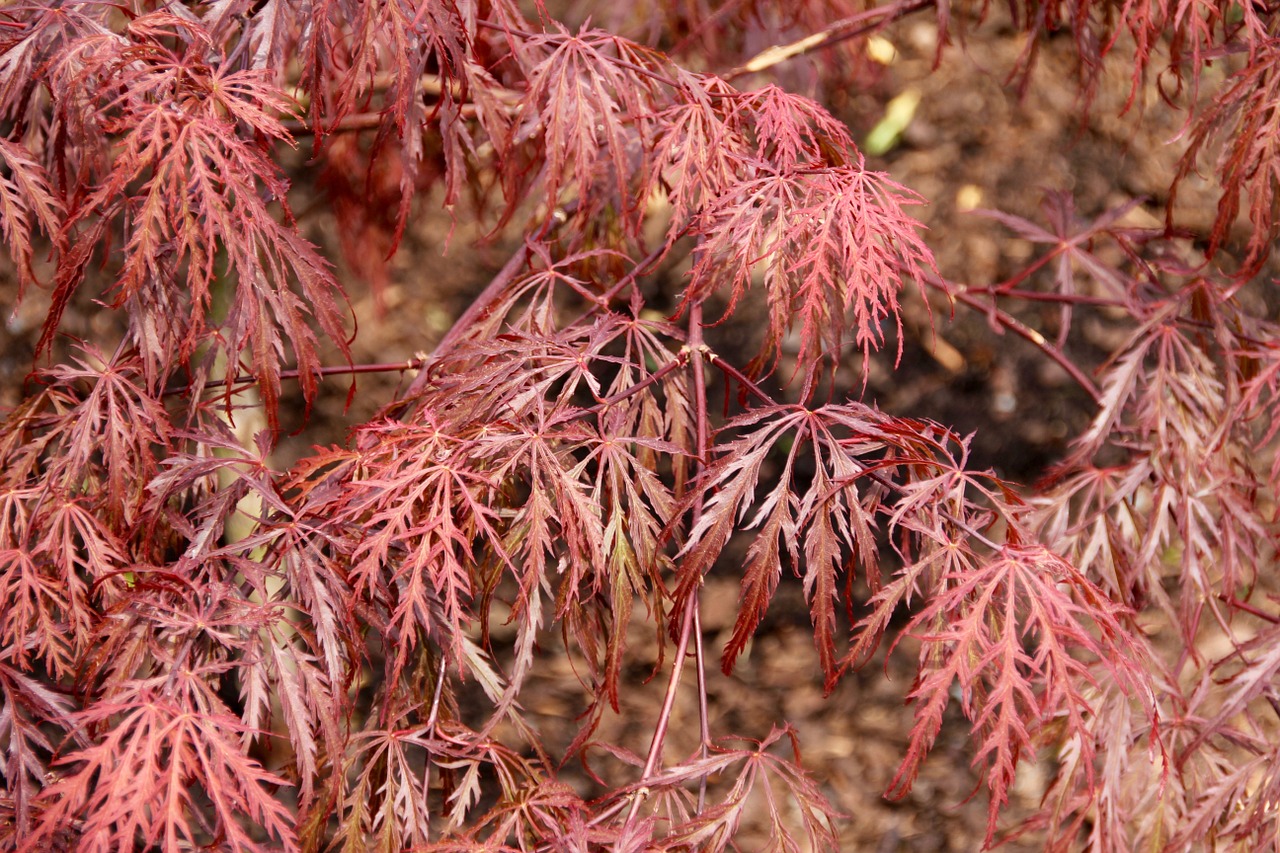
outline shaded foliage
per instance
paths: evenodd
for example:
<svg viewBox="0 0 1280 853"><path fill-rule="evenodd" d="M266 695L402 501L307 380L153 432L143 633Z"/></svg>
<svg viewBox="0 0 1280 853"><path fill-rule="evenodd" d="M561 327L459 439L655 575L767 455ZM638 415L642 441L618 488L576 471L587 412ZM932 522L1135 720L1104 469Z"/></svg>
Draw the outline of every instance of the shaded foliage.
<svg viewBox="0 0 1280 853"><path fill-rule="evenodd" d="M645 3L604 18L635 38L471 0L70 4L32 0L0 9L0 229L22 297L38 286L51 294L32 383L0 427L0 846L9 849L725 850L762 836L773 850L837 848L840 816L801 761L799 734L784 721L768 733L712 733L699 617L706 575L735 561L742 593L720 665L730 675L791 573L802 585L825 691L899 642L919 650L909 746L888 795L906 795L953 705L971 725L974 767L989 790L989 846L1021 764L1052 753L1056 782L1029 826L1056 848L1194 847L1208 839L1249 850L1277 835L1275 558L1280 331L1241 295L1265 265L1277 233L1276 11L1260 3L1012 3L1015 24L1028 33L1025 74L1042 39L1066 29L1076 42L1085 98L1118 43L1131 44L1135 90L1154 69L1171 98L1220 56L1239 61L1219 97L1191 114L1178 185L1216 145L1221 205L1199 257L1181 227L1142 231L1123 224L1134 201L1087 220L1063 192L1046 195L1043 224L993 211L991 221L1045 250L1004 283L977 289L943 280L910 208L922 199L868 164L846 128L816 101L746 76L802 56L837 82L858 73L867 33L898 18L933 8L944 37L960 34L951 3ZM352 266L379 281L417 203L435 187L456 217L517 238L517 252L380 415L282 473L272 465L284 381L297 381L308 407L320 392L324 347L349 359L345 290L289 205L288 150L305 137L323 168ZM1071 369L1098 403L1092 422L1045 482L1025 489L970 467L966 436L856 400L821 400L853 346L863 366L900 334L904 287L979 309ZM604 713L629 713L628 633L639 624L654 630L669 691L645 756L595 737ZM547 745L521 701L550 631L560 633L577 669L585 714L568 748ZM1093 382L1064 353L1081 313L1103 308L1129 331ZM763 348L744 366L713 348L703 332L755 300L764 305ZM663 752L677 688L699 684L700 748L674 762ZM68 306L91 298L118 319L115 339L66 347L58 336ZM674 317L655 315L644 286L660 261L689 261ZM1059 305L1055 343L999 307L1031 298ZM586 792L564 770L570 758L601 760ZM707 399L713 372L729 387L724 418Z"/></svg>

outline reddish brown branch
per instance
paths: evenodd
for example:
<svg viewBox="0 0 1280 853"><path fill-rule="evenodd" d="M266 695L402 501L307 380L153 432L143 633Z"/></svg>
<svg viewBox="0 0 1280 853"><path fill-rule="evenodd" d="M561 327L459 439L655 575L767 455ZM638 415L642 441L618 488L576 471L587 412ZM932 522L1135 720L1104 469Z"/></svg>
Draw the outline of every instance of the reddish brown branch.
<svg viewBox="0 0 1280 853"><path fill-rule="evenodd" d="M1126 303L1121 300L1089 295L1052 292L1033 291L1014 288L1005 288L1000 285L966 286L962 289L967 293L1009 297L1027 301L1059 304L1084 305L1098 307L1124 307Z"/></svg>
<svg viewBox="0 0 1280 853"><path fill-rule="evenodd" d="M460 341L474 322L489 311L508 286L528 261L532 243L543 239L557 226L568 219L564 211L558 210L542 226L534 237L523 242L484 289L472 302L438 343L426 363L450 349ZM424 368L402 395L400 403L392 408L393 416L397 416L407 409L413 398L423 390L429 380L429 372Z"/></svg>
<svg viewBox="0 0 1280 853"><path fill-rule="evenodd" d="M684 662L691 637L695 638L695 658L699 696L699 713L702 750L704 757L710 742L708 709L698 595L696 591L685 600L681 616L680 630L672 670L639 783L643 785L654 776L660 762L665 738L670 725L676 692L681 680ZM703 359L706 349L702 339L702 315L700 303L695 303L689 314L689 346L682 355L691 354L693 367L691 396L695 402L697 455L694 470L700 470L706 463L710 435ZM628 829L633 825L642 801L642 796L638 794L633 799L627 819ZM701 780L699 792L699 810L705 801L705 777ZM693 520L696 525L702 509L700 502L692 507Z"/></svg>
<svg viewBox="0 0 1280 853"><path fill-rule="evenodd" d="M384 114L377 112L365 112L346 115L319 130L310 122L295 119L282 121L286 130L293 136L303 136L312 135L322 132L326 134L338 132L351 132L376 129L380 128L386 120Z"/></svg>
<svg viewBox="0 0 1280 853"><path fill-rule="evenodd" d="M623 401L631 397L663 379L672 372L688 364L690 352L686 346L677 356L639 382L622 391L603 399L589 411L597 412Z"/></svg>
<svg viewBox="0 0 1280 853"><path fill-rule="evenodd" d="M1218 597L1222 601L1231 607L1248 613L1271 624L1280 624L1280 616L1269 613L1247 602L1241 601L1226 593L1221 593Z"/></svg>
<svg viewBox="0 0 1280 853"><path fill-rule="evenodd" d="M367 374L414 370L420 369L424 359L415 358L400 362L359 364L321 367L311 372L323 377L333 376ZM206 389L245 385L250 386L258 382L255 376L241 373L234 377L208 381L202 386ZM280 371L280 380L297 380L304 372L295 368ZM175 386L164 390L162 395L169 396L182 393L188 390L188 386Z"/></svg>
<svg viewBox="0 0 1280 853"><path fill-rule="evenodd" d="M1059 349L1051 343L1039 332L1027 326L1007 312L992 303L978 298L964 286L955 284L935 275L924 275L922 283L946 295L953 303L957 301L989 316L1002 327L1012 332L1035 346L1066 371L1071 378L1097 403L1101 404L1102 396L1095 383Z"/></svg>
<svg viewBox="0 0 1280 853"><path fill-rule="evenodd" d="M932 0L900 0L889 5L871 9L843 19L818 32L785 45L775 45L762 51L742 65L723 75L725 80L733 80L744 75L769 69L785 61L856 38L887 26L891 22L915 12L936 5Z"/></svg>

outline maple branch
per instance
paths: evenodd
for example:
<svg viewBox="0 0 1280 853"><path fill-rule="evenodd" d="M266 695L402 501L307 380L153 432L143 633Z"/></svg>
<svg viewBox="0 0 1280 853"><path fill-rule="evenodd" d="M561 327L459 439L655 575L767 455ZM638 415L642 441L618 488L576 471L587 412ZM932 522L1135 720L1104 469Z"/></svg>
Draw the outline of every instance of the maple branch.
<svg viewBox="0 0 1280 853"><path fill-rule="evenodd" d="M431 358L446 351L460 340L472 323L488 310L527 261L530 253L530 247L527 240L514 252L497 274L455 322L433 350ZM411 405L412 399L424 389L429 381L430 373L424 368L429 360L423 360L423 368L402 395L400 403L391 410L393 417L398 417Z"/></svg>
<svg viewBox="0 0 1280 853"><path fill-rule="evenodd" d="M961 290L954 293L954 298L977 310L985 311L996 318L1003 326L1034 345L1064 369L1072 378L1093 400L1095 404L1101 404L1102 396L1096 385L1069 359L1057 347L1053 345L1039 332L1027 326L994 304L986 306L981 301Z"/></svg>
<svg viewBox="0 0 1280 853"><path fill-rule="evenodd" d="M730 81L747 74L766 70L790 59L832 46L882 28L897 19L935 5L931 0L899 0L891 5L870 9L843 19L818 32L784 45L774 45L760 52L742 65L727 72L722 78Z"/></svg>
<svg viewBox="0 0 1280 853"><path fill-rule="evenodd" d="M626 822L628 830L633 826L641 804L648 794L645 782L653 777L659 761L665 736L668 729L678 686L688 648L692 626L694 621L690 613L697 610L697 596L689 595L681 623L681 629L673 662L673 669L669 678L666 691L647 757L636 790Z"/></svg>
<svg viewBox="0 0 1280 853"><path fill-rule="evenodd" d="M761 389L756 383L736 368L734 365L709 350L706 355L711 364L715 366L723 373L737 382L746 390L754 396L761 402L770 405L778 405L774 398Z"/></svg>
<svg viewBox="0 0 1280 853"><path fill-rule="evenodd" d="M703 339L703 315L701 302L695 302L690 310L689 325L689 348L692 353L696 407L697 457L694 462L695 477L706 466L710 433L706 395L707 386L703 361L704 353L708 351ZM695 658L699 703L700 741L700 756L705 758L710 741L705 664L698 596L696 592L689 596L695 642ZM705 806L707 779L704 773L700 778L697 808L701 812ZM699 497L693 506L692 521L695 526L702 514L702 501Z"/></svg>
<svg viewBox="0 0 1280 853"><path fill-rule="evenodd" d="M1091 397L1095 404L1101 404L1102 396L1095 383L1059 349L1048 341L1041 333L1027 326L993 303L988 304L974 296L965 285L954 283L933 274L926 274L921 277L921 282L942 293L952 302L958 301L975 310L985 313L1004 327L1035 346L1066 371L1077 384Z"/></svg>
<svg viewBox="0 0 1280 853"><path fill-rule="evenodd" d="M1280 624L1280 617L1269 613L1249 603L1240 600L1226 593L1219 593L1218 598L1229 606L1241 610L1250 614L1271 624Z"/></svg>
<svg viewBox="0 0 1280 853"><path fill-rule="evenodd" d="M1126 306L1124 301L1105 297L1080 294L1070 294L1054 292L1030 291L1011 287L1006 288L999 284L995 285L975 286L969 285L959 286L968 294L989 294L995 296L1005 296L1035 302L1045 302L1057 304L1078 304L1099 307L1119 308Z"/></svg>
<svg viewBox="0 0 1280 853"><path fill-rule="evenodd" d="M528 260L530 246L526 243L509 259L481 293L458 319L434 349L432 355L442 352L459 340L467 326L481 315L514 277L520 266ZM670 250L671 241L667 241L640 260L629 272L597 298L597 302L569 325L576 325L602 308L645 273ZM431 357L422 355L400 362L317 367L311 373L321 376L357 375L423 369ZM688 362L688 354L684 353L676 360L669 363L636 386L600 401L603 405L615 403L642 390ZM249 374L239 373L233 377L207 381L203 387L208 388L257 384L257 378ZM424 371L417 376L403 395L406 400L425 385L427 375ZM282 380L297 380L304 372L294 368L280 371L279 376ZM189 386L173 386L161 392L165 397L183 393Z"/></svg>
<svg viewBox="0 0 1280 853"><path fill-rule="evenodd" d="M343 116L327 126L322 123L319 129L312 123L300 118L282 120L282 125L294 136L312 135L321 132L328 134L337 132L369 130L381 128L387 120L386 111L351 113ZM419 78L416 88L420 94L438 99L447 93L454 101L463 101L466 91L458 80L446 80L437 74L427 73ZM371 90L377 92L384 91L398 82L400 76L392 73L381 73L374 77ZM495 91L499 100L514 106L519 101L520 93L510 89L499 89ZM460 103L458 108L464 117L475 117L476 110L472 103Z"/></svg>
<svg viewBox="0 0 1280 853"><path fill-rule="evenodd" d="M531 252L531 243L527 239L511 256L495 276L455 322L437 344L432 353L433 357L448 350L462 339L472 324L490 309L527 261ZM415 379L404 396L411 396L426 384L425 374ZM533 239L537 240L544 237L549 226L545 226Z"/></svg>
<svg viewBox="0 0 1280 853"><path fill-rule="evenodd" d="M332 376L367 374L413 370L420 369L425 361L421 356L401 362L330 366L316 368L307 372L325 377ZM249 374L238 374L233 377L207 381L203 384L205 389L229 386L253 385L258 382L257 378ZM283 380L294 380L299 378L304 372L295 368L280 371L279 377ZM174 386L165 389L162 394L166 396L183 393L189 386Z"/></svg>
<svg viewBox="0 0 1280 853"><path fill-rule="evenodd" d="M656 248L634 265L630 271L592 301L594 303L568 325L575 326L580 324L600 310L608 307L609 303L624 290L633 284L639 276L649 271L670 249L672 244L686 233L689 226L686 225L679 233Z"/></svg>
<svg viewBox="0 0 1280 853"><path fill-rule="evenodd" d="M672 359L661 367L630 387L606 398L600 399L596 405L586 411L594 414L631 397L664 378L673 371L686 365L690 358L690 349L686 346Z"/></svg>
<svg viewBox="0 0 1280 853"><path fill-rule="evenodd" d="M681 619L681 629L664 700L638 785L642 785L653 776L660 759L673 708L676 691L679 685L691 634L695 637L695 657L699 695L700 751L704 757L710 741L704 659L702 644L698 594L688 595ZM695 472L700 471L706 462L709 431L707 413L705 376L702 358L707 349L702 339L702 317L701 303L697 302L689 309L689 345L680 352L687 359L692 354L693 374L692 379L696 416L696 443ZM640 788L626 820L627 828L632 827L643 798L644 789ZM702 809L705 803L706 779L704 774L700 782L698 808ZM695 525L702 509L700 500L691 508Z"/></svg>
<svg viewBox="0 0 1280 853"><path fill-rule="evenodd" d="M379 129L385 122L386 118L382 112L362 112L345 115L335 121L330 125L318 129L313 123L298 119L290 119L280 122L293 137L315 135L320 133L327 134L338 132L350 132Z"/></svg>
<svg viewBox="0 0 1280 853"><path fill-rule="evenodd" d="M430 361L460 341L473 323L490 309L528 260L534 242L545 239L550 232L567 221L575 206L571 203L550 215L532 238L526 238L494 277L454 323L433 349L431 356L423 360L423 370L414 379L401 397L400 404L391 408L392 417L398 417L411 403L412 399L424 389L429 381L429 373L425 368Z"/></svg>
<svg viewBox="0 0 1280 853"><path fill-rule="evenodd" d="M664 257L675 241L684 236L688 231L691 225L685 225L678 233L653 250L636 264L632 269L599 297L597 306L593 307L593 311L606 304L628 287L632 285L639 276L650 271L651 267Z"/></svg>
<svg viewBox="0 0 1280 853"><path fill-rule="evenodd" d="M431 705L425 727L434 732L438 721L438 716L447 667L440 661L438 668Z"/></svg>

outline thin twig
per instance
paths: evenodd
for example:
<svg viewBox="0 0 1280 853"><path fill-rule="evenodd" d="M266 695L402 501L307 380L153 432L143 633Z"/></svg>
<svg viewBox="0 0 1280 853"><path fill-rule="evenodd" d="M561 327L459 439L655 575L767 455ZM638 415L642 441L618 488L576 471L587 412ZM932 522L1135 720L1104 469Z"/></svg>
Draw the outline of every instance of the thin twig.
<svg viewBox="0 0 1280 853"><path fill-rule="evenodd" d="M670 724L676 692L679 686L691 635L695 637L695 659L697 670L701 740L700 749L704 757L710 740L704 663L698 597L696 593L688 596L681 617L680 633L666 692L639 782L640 787L633 799L626 823L629 828L633 824L644 798L644 784L653 777L660 762L666 735ZM695 470L700 469L706 460L709 437L703 357L706 348L702 341L702 315L700 303L690 308L689 323L690 344L681 354L691 353L693 368L692 382L697 424L697 457L694 462ZM706 780L704 775L700 783L698 805L700 811L705 803ZM695 503L692 511L694 525L701 513L701 503Z"/></svg>
<svg viewBox="0 0 1280 853"><path fill-rule="evenodd" d="M702 302L695 302L690 309L689 322L689 349L692 353L693 383L696 394L696 443L697 457L694 464L696 476L708 464L710 429L707 408L707 386L704 364L704 355L708 351L703 339L703 323ZM702 642L699 597L696 590L690 597L695 647L696 676L699 704L700 740L700 757L705 758L710 744L710 736L704 652ZM705 807L707 784L706 774L700 775L697 808L700 813ZM703 509L701 498L694 503L691 522L696 527Z"/></svg>
<svg viewBox="0 0 1280 853"><path fill-rule="evenodd" d="M697 596L689 596L682 617L681 629L673 662L673 666L649 751L636 792L633 796L626 823L627 827L631 827L647 794L644 783L652 778L660 757L665 736L669 726L676 693L682 672L694 621L690 613L697 608Z"/></svg>
<svg viewBox="0 0 1280 853"><path fill-rule="evenodd" d="M463 102L466 96L466 91L461 82L455 79L446 79L438 74L426 73L418 78L416 89L419 94L438 100L447 93L455 102ZM327 125L321 120L319 129L326 134L348 131L358 131L381 128L387 117L384 112L361 112L346 115ZM285 119L281 124L294 136L310 135L319 132L316 126L302 118ZM400 75L393 73L374 74L370 88L376 92L384 91L399 82ZM511 105L518 104L522 93L511 89L497 89L493 91L499 100ZM459 103L458 109L464 117L474 117L476 109L472 103Z"/></svg>
<svg viewBox="0 0 1280 853"><path fill-rule="evenodd" d="M353 375L415 370L420 369L423 363L421 357L404 361L387 363L358 364L321 367L309 372L323 377L345 375ZM234 377L208 381L203 385L205 389L217 388L226 386L255 385L258 380L250 374L238 374ZM298 379L304 372L298 369L288 369L280 372L279 379L284 380ZM187 386L176 386L165 389L162 393L166 396L182 393L187 390Z"/></svg>
<svg viewBox="0 0 1280 853"><path fill-rule="evenodd" d="M567 326L573 327L580 324L595 313L607 307L610 302L623 291L632 285L638 277L646 273L660 260L666 255L674 241L684 234L683 229L676 237L664 243L634 265L630 271L611 286L606 291L595 298L593 304Z"/></svg>
<svg viewBox="0 0 1280 853"><path fill-rule="evenodd" d="M447 352L465 336L473 323L490 310L526 263L531 252L531 243L527 239L517 249L494 277L459 317L436 345L431 356L432 360ZM405 391L404 397L409 398L424 388L427 382L427 372L423 371ZM545 226L534 239L540 239L545 235Z"/></svg>
<svg viewBox="0 0 1280 853"><path fill-rule="evenodd" d="M608 397L599 400L597 404L586 411L592 413L598 413L604 409L631 397L653 384L660 381L673 371L682 367L689 362L690 352L689 347L684 347L676 356L661 367L630 387Z"/></svg>
<svg viewBox="0 0 1280 853"><path fill-rule="evenodd" d="M425 388L429 380L429 372L425 367L455 345L463 338L475 321L491 309L528 260L534 244L545 239L554 230L567 221L575 205L570 204L553 212L531 238L526 238L500 270L449 329L426 360L423 368L403 394L399 405L392 407L393 417L397 417L411 405L412 399Z"/></svg>
<svg viewBox="0 0 1280 853"><path fill-rule="evenodd" d="M1266 612L1252 604L1242 601L1226 593L1219 593L1218 598L1229 606L1241 610L1250 614L1271 624L1280 624L1280 616Z"/></svg>
<svg viewBox="0 0 1280 853"><path fill-rule="evenodd" d="M311 122L297 119L289 119L281 122L284 127L293 137L313 135L320 133L328 134L340 132L353 132L380 128L385 120L385 116L380 112L363 112L349 114L327 125L321 122L321 131Z"/></svg>
<svg viewBox="0 0 1280 853"><path fill-rule="evenodd" d="M731 81L744 75L769 69L787 60L829 47L883 28L891 22L907 15L935 5L931 0L900 0L885 7L873 8L838 21L823 30L785 45L775 45L762 51L740 66L723 75L724 79Z"/></svg>
<svg viewBox="0 0 1280 853"><path fill-rule="evenodd" d="M951 294L955 299L977 310L985 312L994 317L1003 326L1034 345L1065 370L1092 399L1095 404L1102 404L1102 395L1095 383L1059 349L1052 344L1039 332L1027 326L994 304L986 306L981 300L960 290Z"/></svg>
<svg viewBox="0 0 1280 853"><path fill-rule="evenodd" d="M1067 372L1071 377L1092 399L1097 404L1101 404L1102 396L1095 383L1059 349L1051 343L1039 332L1027 326L992 302L985 302L974 295L966 288L948 281L937 275L926 274L921 277L922 283L942 293L953 302L958 301L992 318L1002 326L1035 346Z"/></svg>
<svg viewBox="0 0 1280 853"><path fill-rule="evenodd" d="M1054 303L1055 304L1077 304L1098 307L1124 307L1126 303L1121 300L1089 295L1033 291L997 285L980 286L964 285L955 285L956 289L973 295L981 294L1021 299L1025 301Z"/></svg>
<svg viewBox="0 0 1280 853"><path fill-rule="evenodd" d="M426 369L428 364L442 353L446 352L461 339L473 322L490 309L527 261L530 251L530 245L526 241L512 255L497 274L455 322L433 350L432 354L423 363L421 370L401 396L400 401L389 410L391 417L400 417L412 404L413 400L426 386L430 379L430 371Z"/></svg>

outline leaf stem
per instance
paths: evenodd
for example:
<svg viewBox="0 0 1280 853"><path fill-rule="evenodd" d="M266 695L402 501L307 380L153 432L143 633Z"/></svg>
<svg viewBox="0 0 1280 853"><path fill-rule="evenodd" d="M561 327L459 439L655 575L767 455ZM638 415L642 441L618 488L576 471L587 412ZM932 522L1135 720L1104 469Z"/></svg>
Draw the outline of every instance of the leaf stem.
<svg viewBox="0 0 1280 853"><path fill-rule="evenodd" d="M665 695L644 767L637 785L637 793L633 798L626 822L628 830L633 826L645 793L644 783L653 777L661 756L662 748L669 726L676 693L680 681L694 621L693 615L697 609L697 597L691 594L686 601L681 623L681 630ZM629 832L623 832L624 838Z"/></svg>
<svg viewBox="0 0 1280 853"><path fill-rule="evenodd" d="M884 27L894 20L935 5L931 0L899 0L887 6L870 9L842 19L818 32L784 45L774 45L761 51L745 63L723 75L723 79L731 81L746 74L764 71L790 59L833 46Z"/></svg>
<svg viewBox="0 0 1280 853"><path fill-rule="evenodd" d="M701 302L697 302L690 308L689 323L689 350L692 354L693 380L696 405L697 457L694 461L695 475L700 473L708 461L710 432L707 403L704 355L708 351L703 339L703 315ZM693 625L700 725L700 757L705 758L710 741L708 705L704 653L701 628L699 595L695 592L689 596L691 617ZM700 813L705 807L707 780L704 773L700 776L697 808ZM691 521L696 525L702 513L702 501L694 502Z"/></svg>
<svg viewBox="0 0 1280 853"><path fill-rule="evenodd" d="M627 399L666 377L670 373L689 363L690 351L686 346L676 356L661 367L630 387L601 400L588 411L597 413L608 407Z"/></svg>
<svg viewBox="0 0 1280 853"><path fill-rule="evenodd" d="M680 683L691 635L693 636L699 701L700 755L705 758L710 741L704 654L702 644L698 594L692 594L687 597L681 617L680 633L665 696L638 785L643 786L646 781L652 778L659 764L674 705L676 692ZM689 345L680 355L691 358L693 367L691 380L696 417L696 445L695 472L700 472L707 458L709 435L706 394L705 371L702 359L706 349L702 336L702 311L700 303L694 303L689 312ZM631 828L644 798L638 794L632 801L626 824ZM706 775L700 779L698 809L703 810L706 797ZM701 513L701 502L694 504L692 512L695 525Z"/></svg>
<svg viewBox="0 0 1280 853"><path fill-rule="evenodd" d="M321 367L310 372L323 376L355 375L414 370L420 369L423 364L423 358L415 358L404 361L385 363L357 364ZM238 374L233 377L207 381L203 387L207 389L223 387L228 385L237 386L242 384L249 385L256 384L257 379L249 374ZM299 378L304 372L296 368L280 371L280 378L285 381ZM162 393L166 396L182 393L187 390L187 386L176 386L165 389Z"/></svg>
<svg viewBox="0 0 1280 853"><path fill-rule="evenodd" d="M964 286L953 283L939 276L926 274L922 278L922 283L944 294L953 303L958 301L975 310L985 313L1000 325L1034 345L1066 371L1077 384L1091 397L1095 404L1101 404L1102 396L1095 383L1059 349L1051 343L1039 332L1027 326L994 303L987 303L975 296Z"/></svg>
<svg viewBox="0 0 1280 853"><path fill-rule="evenodd" d="M1077 304L1102 307L1123 307L1127 304L1121 300L1089 295L1033 291L998 285L983 286L955 285L958 289L969 294L989 294L995 296L1005 296L1033 302L1045 302L1057 304Z"/></svg>
<svg viewBox="0 0 1280 853"><path fill-rule="evenodd" d="M1239 600L1233 596L1226 593L1219 593L1218 598L1229 606L1241 610L1250 614L1271 624L1280 624L1280 617L1269 613L1247 602Z"/></svg>

